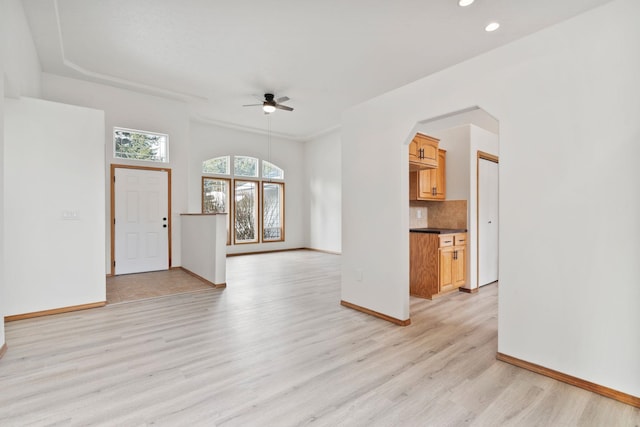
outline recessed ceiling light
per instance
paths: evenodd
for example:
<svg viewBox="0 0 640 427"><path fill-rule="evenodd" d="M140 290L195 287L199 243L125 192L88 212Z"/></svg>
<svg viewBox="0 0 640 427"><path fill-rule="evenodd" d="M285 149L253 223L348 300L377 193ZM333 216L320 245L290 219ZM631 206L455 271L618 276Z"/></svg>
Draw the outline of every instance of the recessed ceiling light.
<svg viewBox="0 0 640 427"><path fill-rule="evenodd" d="M496 31L500 26L500 24L496 22L492 22L485 27L485 31L490 32Z"/></svg>
<svg viewBox="0 0 640 427"><path fill-rule="evenodd" d="M458 2L459 6L464 7L471 5L476 0L459 0Z"/></svg>

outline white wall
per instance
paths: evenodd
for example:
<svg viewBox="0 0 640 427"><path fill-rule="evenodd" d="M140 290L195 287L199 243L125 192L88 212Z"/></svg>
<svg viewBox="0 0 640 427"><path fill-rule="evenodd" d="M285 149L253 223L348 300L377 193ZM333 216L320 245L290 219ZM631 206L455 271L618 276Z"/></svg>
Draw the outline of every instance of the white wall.
<svg viewBox="0 0 640 427"><path fill-rule="evenodd" d="M5 96L16 98L21 96L38 97L40 93L40 74L41 68L33 40L21 1L17 0L2 0L3 11L0 15L0 23L4 33L0 40L3 44L5 91Z"/></svg>
<svg viewBox="0 0 640 427"><path fill-rule="evenodd" d="M253 244L232 245L227 247L228 254L298 248L306 246L303 216L306 187L304 177L304 143L271 136L271 162L284 170L285 176L285 241ZM226 155L246 155L265 160L269 160L268 136L266 135L237 130L200 122L191 122L191 143L189 155L189 182L188 186L189 200L189 213L201 212L201 192L202 162L211 158ZM268 125L265 117L265 131ZM279 120L276 116L271 120Z"/></svg>
<svg viewBox="0 0 640 427"><path fill-rule="evenodd" d="M640 15L640 3L634 0L616 1L352 108L343 115L342 157L350 162L343 165L343 200L342 299L400 319L408 319L408 239L407 150L408 135L416 122L475 105L490 111L500 121L500 255L499 352L640 397L640 340L636 339L640 325L639 240L620 238L617 228L626 236L640 236L640 171L638 167L640 118L640 32L636 17ZM374 210L370 209L370 197L374 194L387 202ZM363 270L363 281L357 281L356 270Z"/></svg>
<svg viewBox="0 0 640 427"><path fill-rule="evenodd" d="M40 72L41 68L23 8L22 3L18 0L1 0L0 5L0 273L0 321L7 315L6 295L7 289L5 264L4 207L4 143L4 106L5 96L16 98L22 95L36 97L40 95ZM0 347L5 343L4 328L4 322L0 322Z"/></svg>
<svg viewBox="0 0 640 427"><path fill-rule="evenodd" d="M305 166L308 203L308 247L315 249L339 253L341 252L342 199L341 174L342 163L341 158L341 142L339 130L319 137L305 144ZM376 206L376 202L372 199L371 204L372 209Z"/></svg>
<svg viewBox="0 0 640 427"><path fill-rule="evenodd" d="M111 265L110 252L110 164L123 164L153 167L167 167L171 169L172 189L171 197L172 227L172 266L180 266L180 214L187 211L187 170L189 147L189 127L188 110L184 103L94 83L42 73L42 92L43 98L59 102L99 109L105 111L105 126L103 138L105 142L105 164L102 168L106 177L103 192L106 203L106 216L104 229L106 250L105 269L109 274ZM169 164L113 158L113 127L122 127L169 134Z"/></svg>
<svg viewBox="0 0 640 427"><path fill-rule="evenodd" d="M226 253L227 231L227 219L225 214L211 215L189 214L182 214L181 219L182 243L182 267L215 285L222 285L226 283Z"/></svg>
<svg viewBox="0 0 640 427"><path fill-rule="evenodd" d="M4 42L6 37L4 24L0 28L0 40L3 44L0 47L0 349L5 345L4 317L6 312L5 305L6 305L5 296L4 239L4 152L4 60ZM0 16L5 16L6 12L4 2L0 2Z"/></svg>
<svg viewBox="0 0 640 427"><path fill-rule="evenodd" d="M418 125L421 132L428 134L431 132L452 128L465 125L472 124L495 134L499 134L499 122L486 111L479 107L475 106L470 108L465 109L421 121Z"/></svg>
<svg viewBox="0 0 640 427"><path fill-rule="evenodd" d="M104 113L99 111L29 98L5 101L5 182L10 184L5 187L4 202L5 281L6 316L105 301L104 248L104 144ZM75 214L74 219L65 219L65 214Z"/></svg>

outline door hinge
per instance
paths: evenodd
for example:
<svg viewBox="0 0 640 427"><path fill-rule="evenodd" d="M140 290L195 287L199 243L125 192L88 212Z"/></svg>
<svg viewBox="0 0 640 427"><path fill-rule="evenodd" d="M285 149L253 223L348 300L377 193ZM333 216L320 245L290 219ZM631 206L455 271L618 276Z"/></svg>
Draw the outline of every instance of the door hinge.
<svg viewBox="0 0 640 427"><path fill-rule="evenodd" d="M116 224L116 220L114 217L113 224L115 225Z"/></svg>
<svg viewBox="0 0 640 427"><path fill-rule="evenodd" d="M116 261L114 259L113 263L113 267L117 266L116 265Z"/></svg>

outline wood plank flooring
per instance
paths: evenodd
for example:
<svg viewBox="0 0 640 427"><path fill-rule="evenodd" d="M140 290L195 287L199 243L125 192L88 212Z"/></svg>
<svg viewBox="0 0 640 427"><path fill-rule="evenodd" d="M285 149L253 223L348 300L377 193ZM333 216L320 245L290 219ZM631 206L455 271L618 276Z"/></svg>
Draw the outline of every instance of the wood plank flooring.
<svg viewBox="0 0 640 427"><path fill-rule="evenodd" d="M165 426L420 426L468 425L487 426L640 426L640 410L600 396L497 361L497 285L486 286L477 294L456 294L434 301L415 299L411 301L412 325L403 328L340 306L340 256L307 251L298 251L228 258L227 289L213 289L108 306L96 309L7 323L6 332L9 350L0 362L0 426L91 425L120 426L160 425Z"/></svg>

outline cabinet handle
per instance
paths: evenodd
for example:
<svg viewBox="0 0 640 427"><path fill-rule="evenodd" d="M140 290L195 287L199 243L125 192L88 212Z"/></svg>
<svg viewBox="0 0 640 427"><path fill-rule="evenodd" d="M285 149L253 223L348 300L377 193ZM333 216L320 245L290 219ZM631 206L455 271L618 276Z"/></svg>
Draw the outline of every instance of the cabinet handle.
<svg viewBox="0 0 640 427"><path fill-rule="evenodd" d="M457 256L458 251L456 251L458 250L454 251L454 258L452 259L457 260L457 258L458 254Z"/></svg>
<svg viewBox="0 0 640 427"><path fill-rule="evenodd" d="M420 159L424 159L424 148L420 148L419 151L419 157Z"/></svg>
<svg viewBox="0 0 640 427"><path fill-rule="evenodd" d="M436 187L432 187L432 195L435 196L437 195Z"/></svg>

